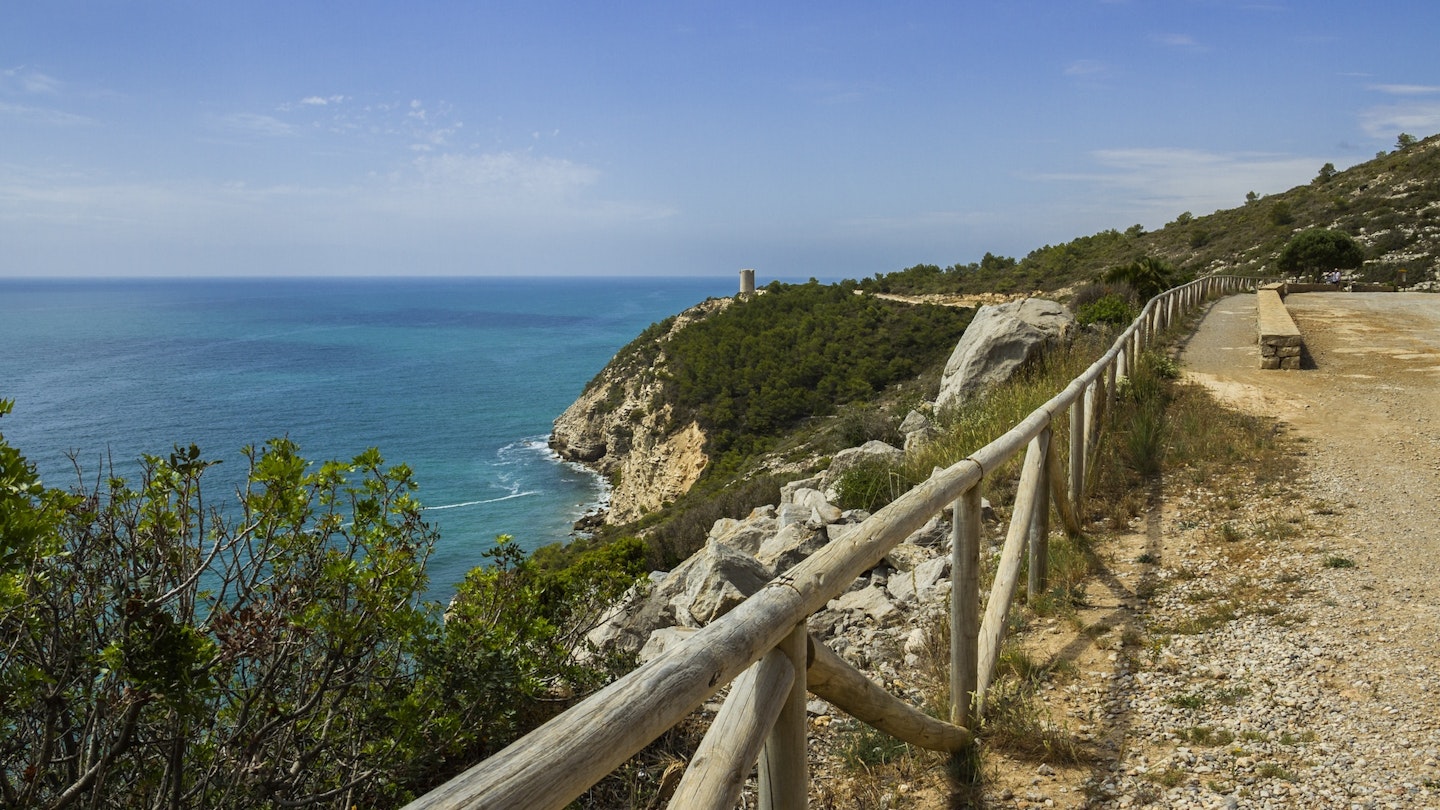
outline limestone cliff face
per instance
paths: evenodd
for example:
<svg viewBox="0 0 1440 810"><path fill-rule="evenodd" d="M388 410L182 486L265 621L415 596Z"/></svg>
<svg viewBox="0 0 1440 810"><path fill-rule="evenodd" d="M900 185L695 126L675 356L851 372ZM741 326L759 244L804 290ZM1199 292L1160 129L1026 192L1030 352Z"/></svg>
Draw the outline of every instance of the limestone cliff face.
<svg viewBox="0 0 1440 810"><path fill-rule="evenodd" d="M664 348L671 336L686 326L728 306L730 299L712 299L680 313L667 328L645 336L614 357L584 392L555 422L550 444L564 459L583 463L611 479L614 484L607 522L619 524L632 521L687 492L703 471L709 460L703 450L706 437L696 422L677 424L670 406L662 403L659 397L666 358Z"/></svg>

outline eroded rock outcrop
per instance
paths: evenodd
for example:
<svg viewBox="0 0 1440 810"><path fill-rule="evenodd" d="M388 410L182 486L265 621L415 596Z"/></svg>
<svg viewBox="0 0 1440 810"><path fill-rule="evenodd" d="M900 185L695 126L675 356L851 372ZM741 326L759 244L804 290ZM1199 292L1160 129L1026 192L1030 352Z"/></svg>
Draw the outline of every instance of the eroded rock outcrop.
<svg viewBox="0 0 1440 810"><path fill-rule="evenodd" d="M876 441L835 453L827 470L781 486L777 503L758 508L742 519L721 519L711 526L703 549L670 572L653 572L649 588L639 588L619 604L589 638L595 645L654 656L687 639L693 630L715 620L777 576L833 543L845 541L869 513L837 507L836 485L846 471L865 464L899 465L909 451L932 439L939 432L933 417L940 407L1011 376L1044 349L1071 338L1074 316L1055 302L1029 299L983 310L954 351L939 402L910 413L902 425L907 449ZM724 304L712 303L683 314L645 351L621 354L557 422L552 445L566 457L584 461L616 478L611 522L629 521L686 491L705 467L704 436L695 424L677 426L662 401L656 368L663 367L665 341L678 329ZM897 656L914 657L916 627L945 612L950 585L950 525L939 515L901 543L808 621L812 633L855 665L892 668Z"/></svg>
<svg viewBox="0 0 1440 810"><path fill-rule="evenodd" d="M656 370L664 368L664 346L676 331L727 306L732 299L711 299L685 311L671 320L668 329L659 330L615 357L571 406L556 420L549 444L563 459L583 463L610 479L613 485L607 519L610 523L625 523L636 519L687 492L710 461L704 451L706 437L697 422L678 420L660 395L662 382Z"/></svg>

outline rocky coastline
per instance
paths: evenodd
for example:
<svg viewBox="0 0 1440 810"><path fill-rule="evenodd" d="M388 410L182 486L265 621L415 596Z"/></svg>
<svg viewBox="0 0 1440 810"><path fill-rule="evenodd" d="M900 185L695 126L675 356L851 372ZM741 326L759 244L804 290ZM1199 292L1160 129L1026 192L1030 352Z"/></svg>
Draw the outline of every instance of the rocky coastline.
<svg viewBox="0 0 1440 810"><path fill-rule="evenodd" d="M614 357L572 404L555 421L549 444L562 459L583 465L605 477L610 483L609 503L581 520L589 526L630 523L685 493L703 472L709 460L704 451L705 437L697 422L676 420L671 406L659 403L660 381L654 371L665 364L664 346L671 336L687 326L727 307L733 298L710 299L673 317L668 328L649 338L642 337Z"/></svg>

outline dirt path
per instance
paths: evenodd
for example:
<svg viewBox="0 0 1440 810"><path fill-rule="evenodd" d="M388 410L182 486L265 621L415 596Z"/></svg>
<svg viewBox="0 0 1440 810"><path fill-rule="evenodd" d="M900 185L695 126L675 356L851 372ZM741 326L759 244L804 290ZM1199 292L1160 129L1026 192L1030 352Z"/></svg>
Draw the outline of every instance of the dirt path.
<svg viewBox="0 0 1440 810"><path fill-rule="evenodd" d="M1072 676L1060 679L1042 694L1049 720L1094 757L1087 763L1054 766L1004 762L989 776L984 808L1440 808L1440 479L1440 295L1309 294L1292 296L1286 301L1308 344L1307 368L1299 371L1259 370L1253 296L1233 296L1213 304L1180 351L1185 374L1241 410L1281 420L1304 451L1298 480L1247 492L1223 491L1202 480L1167 483L1148 518L1104 546L1099 574L1087 588L1079 636L1052 620L1025 643L1041 660L1065 660Z"/></svg>
<svg viewBox="0 0 1440 810"><path fill-rule="evenodd" d="M1188 374L1207 385L1222 399L1246 410L1282 419L1309 443L1308 469L1318 497L1348 506L1336 528L1358 542L1348 549L1376 581L1376 597L1384 604L1423 602L1440 605L1440 415L1440 296L1424 294L1337 294L1313 293L1288 296L1286 303L1306 339L1310 367L1296 372L1260 371L1254 348L1254 305L1250 296L1236 296L1218 303L1186 346L1181 360ZM1428 641L1428 654L1437 655L1433 634Z"/></svg>
<svg viewBox="0 0 1440 810"><path fill-rule="evenodd" d="M1335 786L1331 794L1304 791L1288 800L1275 799L1269 806L1440 807L1440 576L1440 296L1421 294L1311 294L1290 295L1285 301L1307 342L1308 367L1297 372L1260 371L1254 348L1253 298L1239 295L1217 303L1185 348L1181 364L1222 398L1250 411L1283 419L1305 443L1307 480L1297 482L1313 502L1295 546L1324 549L1325 566L1353 561L1355 568L1323 568L1310 592L1294 595L1295 610L1311 619L1298 629L1320 653L1311 667L1270 674L1316 687L1318 701L1296 717L1295 735L1310 732L1316 741L1298 762L1310 764L1312 781ZM1305 784L1307 772L1295 769L1291 786Z"/></svg>

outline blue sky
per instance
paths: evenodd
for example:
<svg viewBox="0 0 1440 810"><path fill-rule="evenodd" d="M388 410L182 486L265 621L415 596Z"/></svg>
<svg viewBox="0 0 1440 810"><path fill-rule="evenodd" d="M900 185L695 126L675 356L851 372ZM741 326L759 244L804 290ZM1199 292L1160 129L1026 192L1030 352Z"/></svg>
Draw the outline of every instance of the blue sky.
<svg viewBox="0 0 1440 810"><path fill-rule="evenodd" d="M47 2L7 4L0 36L0 276L184 275L727 274L753 266L761 277L862 277L915 264L976 262L987 251L1010 256L1108 228L1159 227L1183 211L1202 214L1309 181L1326 161L1343 168L1392 148L1400 131L1423 137L1440 131L1440 2L1237 0L887 3L667 2L658 3L442 2Z"/></svg>

